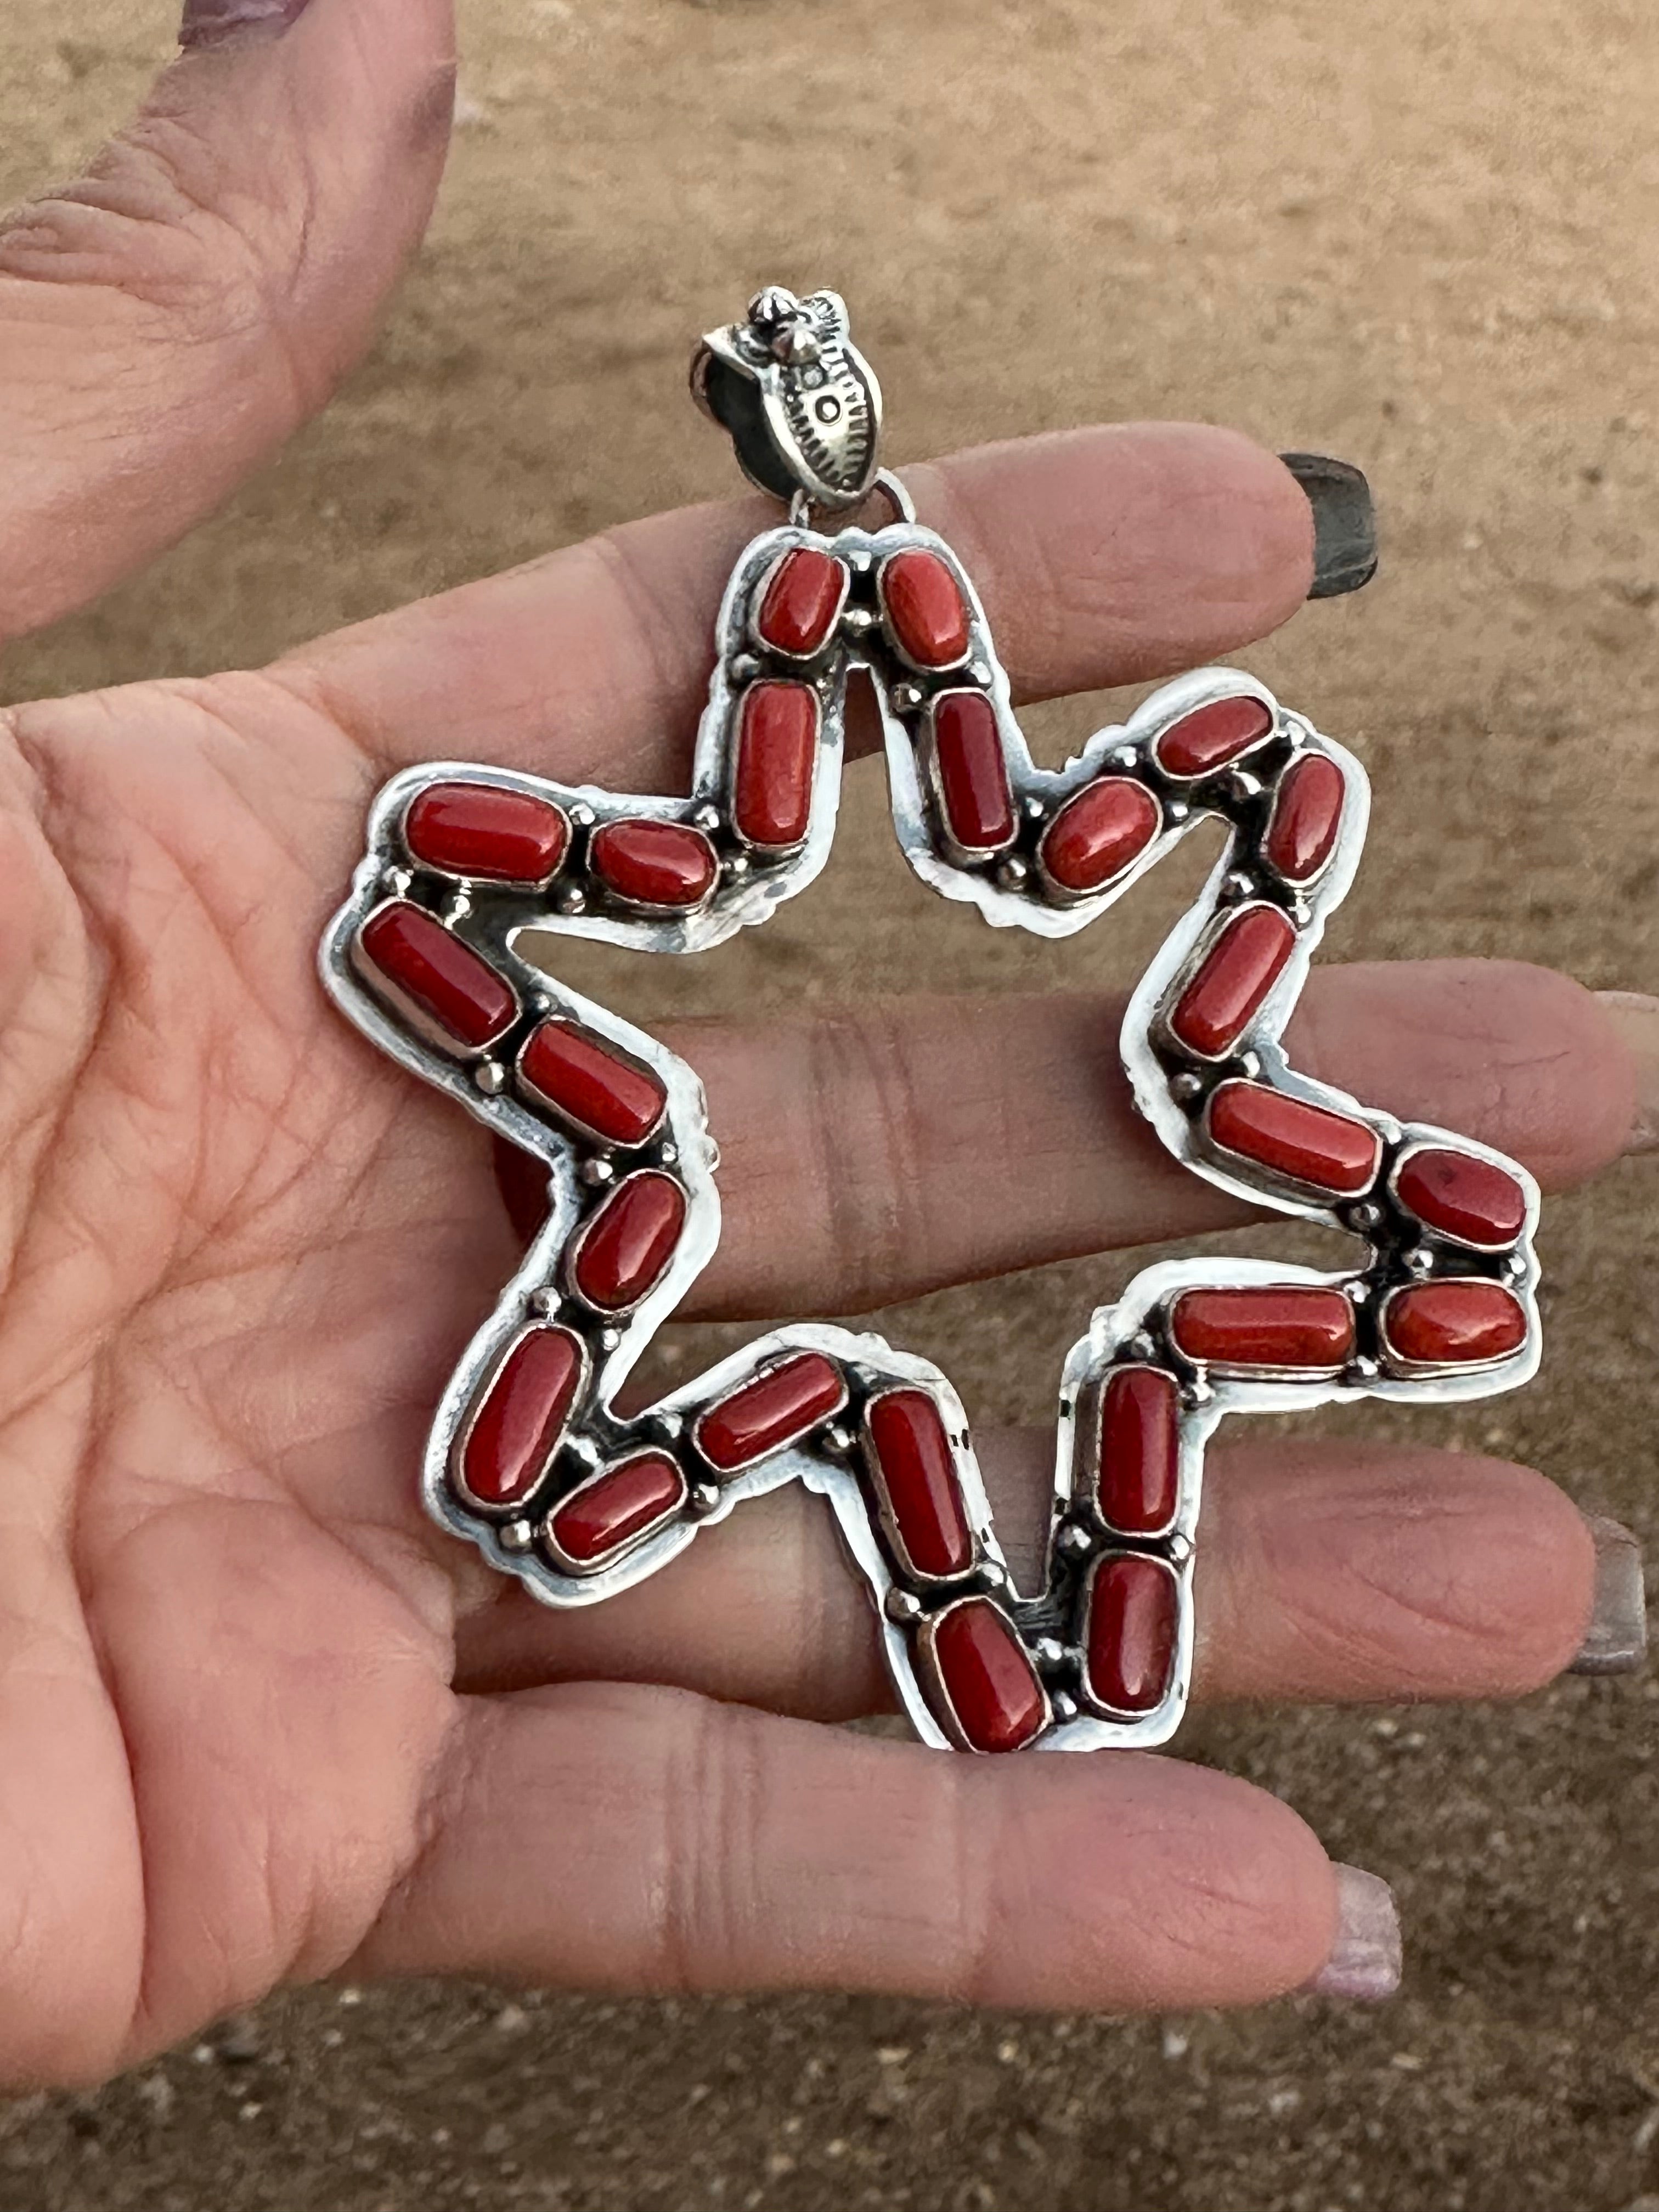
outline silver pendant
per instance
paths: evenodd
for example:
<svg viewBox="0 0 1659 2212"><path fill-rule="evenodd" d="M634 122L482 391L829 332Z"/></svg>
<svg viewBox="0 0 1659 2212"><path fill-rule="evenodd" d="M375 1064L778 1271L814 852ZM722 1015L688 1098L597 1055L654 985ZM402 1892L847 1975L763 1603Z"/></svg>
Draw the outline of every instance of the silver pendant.
<svg viewBox="0 0 1659 2212"><path fill-rule="evenodd" d="M1175 1732L1188 1698L1193 1646L1192 1577L1206 1445L1224 1417L1365 1397L1413 1402L1481 1398L1525 1382L1539 1364L1535 1183L1516 1164L1461 1136L1395 1120L1292 1070L1279 1042L1328 919L1348 890L1365 836L1369 787L1358 762L1244 674L1217 667L1179 678L1055 772L1032 763L972 580L877 461L881 398L836 296L769 291L698 350L693 380L755 480L791 498L791 517L741 554L718 615L717 659L687 797L629 796L468 763L430 763L397 775L375 799L366 857L321 949L326 988L368 1038L548 1170L549 1215L444 1390L426 1451L422 1492L434 1517L551 1606L592 1605L648 1578L741 1502L796 1480L826 1498L876 1605L895 1687L924 1741L977 1751L1155 1746ZM941 1371L873 1336L812 1324L780 1328L631 1419L612 1410L623 1382L714 1253L719 1233L716 1158L696 1074L648 1035L553 981L515 949L520 931L588 937L653 953L707 951L810 884L829 858L839 795L847 679L863 669L879 698L894 823L916 876L993 923L1060 939L1088 927L1200 821L1218 815L1230 831L1221 861L1134 991L1121 1038L1135 1103L1176 1160L1237 1197L1352 1233L1364 1257L1345 1273L1229 1259L1156 1265L1094 1316L1061 1374L1052 1526L1042 1589L1016 1590L997 1540L960 1399ZM876 488L897 510L885 526L819 532L813 507L853 507Z"/></svg>

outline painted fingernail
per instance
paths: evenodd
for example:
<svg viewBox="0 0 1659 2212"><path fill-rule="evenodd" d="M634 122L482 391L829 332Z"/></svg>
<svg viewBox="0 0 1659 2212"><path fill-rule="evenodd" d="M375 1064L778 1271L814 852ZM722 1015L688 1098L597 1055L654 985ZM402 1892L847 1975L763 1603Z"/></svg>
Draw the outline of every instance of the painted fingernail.
<svg viewBox="0 0 1659 2212"><path fill-rule="evenodd" d="M1597 995L1632 1055L1636 1072L1637 1112L1624 1148L1627 1155L1659 1152L1659 998L1635 993L1604 990Z"/></svg>
<svg viewBox="0 0 1659 2212"><path fill-rule="evenodd" d="M1302 487L1312 507L1316 525L1315 574L1308 597L1314 599L1339 596L1358 590L1375 575L1378 561L1375 510L1369 483L1360 469L1334 458L1305 453L1285 453L1279 457Z"/></svg>
<svg viewBox="0 0 1659 2212"><path fill-rule="evenodd" d="M1339 1911L1336 1938L1327 1964L1307 1985L1308 1993L1353 2002L1379 2002L1393 1996L1400 1985L1402 1966L1401 1929L1394 1893L1387 1881L1361 1869L1339 1863L1333 1868L1337 1881Z"/></svg>
<svg viewBox="0 0 1659 2212"><path fill-rule="evenodd" d="M210 46L245 30L259 27L284 30L302 13L309 0L186 0L179 35L179 46L189 50Z"/></svg>
<svg viewBox="0 0 1659 2212"><path fill-rule="evenodd" d="M1595 1548L1595 1588L1590 1620L1583 1644L1569 1671L1583 1675L1620 1675L1641 1671L1645 1663L1647 1647L1647 1611L1641 1544L1630 1529L1607 1516L1585 1516Z"/></svg>

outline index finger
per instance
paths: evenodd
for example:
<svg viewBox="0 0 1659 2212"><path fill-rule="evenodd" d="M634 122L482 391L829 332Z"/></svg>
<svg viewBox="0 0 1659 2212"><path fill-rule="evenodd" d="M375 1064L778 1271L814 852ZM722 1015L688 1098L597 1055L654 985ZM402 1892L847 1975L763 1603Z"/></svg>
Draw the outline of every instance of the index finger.
<svg viewBox="0 0 1659 2212"><path fill-rule="evenodd" d="M341 631L289 656L275 672L311 691L383 772L434 756L467 757L624 789L674 788L683 779L712 663L714 623L726 577L747 539L779 520L775 504L750 498L634 521L526 566ZM1307 495L1279 458L1231 432L1202 426L1144 423L1088 428L978 448L902 472L922 518L951 543L982 595L1017 698L1027 701L1164 676L1236 649L1279 625L1305 600L1312 574L1315 522Z"/></svg>

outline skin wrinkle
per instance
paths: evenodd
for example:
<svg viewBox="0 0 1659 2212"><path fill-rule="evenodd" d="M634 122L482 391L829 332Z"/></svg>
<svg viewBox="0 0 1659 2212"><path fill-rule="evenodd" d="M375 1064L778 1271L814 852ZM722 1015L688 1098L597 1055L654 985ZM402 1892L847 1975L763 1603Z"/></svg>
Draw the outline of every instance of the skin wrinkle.
<svg viewBox="0 0 1659 2212"><path fill-rule="evenodd" d="M1459 1573L1462 1553L1454 1522L1462 1519L1482 1532L1492 1522L1487 1501L1455 1494L1444 1501L1383 1475L1369 1497L1359 1480L1340 1505L1342 1581L1331 1584L1294 1574L1295 1561L1316 1528L1304 1517L1250 1514L1243 1551L1266 1562L1269 1578L1304 1581L1310 1600L1286 1622L1310 1655L1309 1680L1354 1673L1353 1654L1367 1650L1374 1661L1391 1651L1422 1648L1424 1629L1449 1634L1462 1644L1487 1644L1512 1662L1498 1678L1513 1692L1521 1688L1513 1663L1522 1649L1534 1656L1534 1686L1553 1678L1576 1650L1583 1624L1525 1614L1512 1606L1481 1620L1471 1614L1468 1600L1483 1588L1480 1577ZM1590 1547L1576 1512L1562 1498L1547 1544L1540 1534L1528 1547L1554 1563L1561 1540L1581 1534L1585 1595L1589 1595ZM1431 1553L1420 1546L1405 1552L1407 1575L1389 1571L1402 1564L1401 1527L1409 1521L1444 1529L1444 1541ZM1373 1610L1353 1605L1351 1583L1378 1602ZM1317 1501L1323 1516L1335 1520L1338 1501L1327 1495ZM1540 1503L1559 1496L1539 1477L1533 1478ZM1526 1471L1507 1468L1511 1492L1519 1492ZM1515 1511L1510 1530L1528 1528L1528 1516ZM1236 1571L1231 1579L1236 1594L1251 1577ZM1427 1570L1439 1566L1437 1581Z"/></svg>

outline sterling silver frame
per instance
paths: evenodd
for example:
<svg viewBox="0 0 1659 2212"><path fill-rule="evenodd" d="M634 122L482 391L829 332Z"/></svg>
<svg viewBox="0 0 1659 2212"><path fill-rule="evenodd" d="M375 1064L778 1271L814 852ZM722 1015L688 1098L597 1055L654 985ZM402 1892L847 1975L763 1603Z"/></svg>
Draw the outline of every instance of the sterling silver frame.
<svg viewBox="0 0 1659 2212"><path fill-rule="evenodd" d="M911 517L902 488L885 478L900 515L884 527L820 534L803 514L756 538L737 560L715 623L716 659L685 796L622 794L475 763L432 763L393 777L374 802L367 854L320 949L325 986L371 1042L546 1168L549 1213L442 1392L425 1455L422 1491L433 1517L549 1605L591 1607L649 1578L742 1503L795 1480L826 1499L872 1596L896 1692L920 1737L941 1747L962 1740L930 1675L928 1619L966 1592L993 1598L1012 1624L1044 1696L1043 1750L1158 1745L1176 1730L1189 1695L1194 1633L1191 1583L1208 1439L1228 1415L1292 1411L1350 1398L1456 1403L1524 1383L1539 1364L1537 1187L1511 1160L1472 1140L1376 1112L1291 1066L1280 1040L1329 917L1348 891L1364 846L1370 799L1360 763L1240 671L1209 667L1176 678L1053 771L1032 762L978 594L948 544ZM843 757L848 679L866 673L878 703L893 821L902 850L920 881L991 923L1060 940L1090 927L1201 820L1218 815L1231 834L1207 883L1146 968L1127 1006L1120 1049L1135 1104L1171 1156L1215 1187L1258 1206L1346 1231L1364 1248L1358 1263L1333 1273L1243 1259L1194 1259L1151 1267L1093 1316L1061 1376L1050 1538L1042 1590L1016 1590L997 1539L961 1399L940 1370L872 1335L811 1323L777 1328L626 1419L614 1411L623 1382L716 1249L721 1217L704 1094L694 1071L648 1035L555 980L519 949L526 935L581 937L659 954L701 952L758 923L818 876L833 842ZM512 987L526 1019L567 1018L655 1074L668 1101L659 1127L641 1145L610 1147L515 1091L520 1024L504 1031L501 1049L465 1054L365 966L357 949L364 921L384 900L414 895ZM504 1349L527 1325L562 1317L587 1346L592 1366L570 1425L523 1506L483 1508L457 1489L454 1454ZM923 1589L871 1491L859 1409L871 1394L898 1383L924 1389L944 1421L976 1559L969 1574ZM1335 1288L1354 1306L1358 1348L1337 1373L1215 1373L1182 1353L1167 1328L1170 1302L1184 1290L1269 1286ZM1170 1527L1146 1538L1107 1532L1082 1489L1091 1452L1079 1421L1109 1373L1150 1361L1175 1377L1180 1390L1178 1501ZM574 832L561 866L541 887L433 879L403 841L410 802L440 781L525 793L562 807ZM1123 1549L1152 1553L1176 1578L1174 1664L1156 1707L1117 1716L1085 1710L1080 1595L1102 1557ZM1364 1124L1377 1140L1378 1169L1366 1194L1349 1201L1217 1150L1204 1130L1211 1079L1243 1079ZM760 676L811 684L817 702L818 739L806 836L787 853L757 852L732 823L734 738L744 691ZM565 1263L594 1206L628 1175L654 1167L672 1174L686 1194L685 1225L666 1273L627 1312L596 1316L569 1288ZM1212 1068L1176 1037L1169 1019L1212 928L1257 900L1274 905L1294 926L1292 951L1254 1016ZM819 1352L838 1366L853 1400L799 1438L729 1475L701 1462L691 1435L699 1416L784 1352ZM655 1442L678 1455L689 1479L685 1507L595 1572L574 1574L549 1550L542 1531L554 1507L605 1467ZM1469 1275L1502 1285L1525 1312L1524 1341L1500 1360L1422 1370L1392 1358L1377 1333L1377 1304L1409 1283ZM929 738L935 697L977 690L994 710L1018 829L1011 851L975 857L952 839ZM641 818L685 823L708 834L721 862L714 889L691 911L630 909L608 894L581 854L605 823ZM1525 1200L1522 1231L1504 1247L1473 1246L1415 1224L1392 1192L1398 1157L1421 1143L1455 1149L1512 1176ZM1107 775L1139 781L1160 811L1156 833L1121 873L1083 896L1057 894L1036 860L1037 843L1068 799ZM969 650L947 669L916 670L896 653L878 595L882 564L906 550L931 554L950 570L968 614ZM779 560L801 547L834 556L848 570L833 634L814 656L770 655L754 623L758 592ZM1340 825L1327 864L1305 890L1275 878L1264 839L1286 774L1310 754L1330 760L1344 786ZM1243 696L1262 702L1273 728L1244 757L1195 777L1173 777L1156 760L1160 733L1216 702Z"/></svg>

